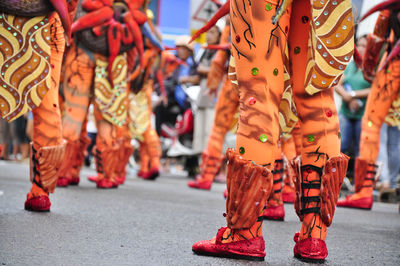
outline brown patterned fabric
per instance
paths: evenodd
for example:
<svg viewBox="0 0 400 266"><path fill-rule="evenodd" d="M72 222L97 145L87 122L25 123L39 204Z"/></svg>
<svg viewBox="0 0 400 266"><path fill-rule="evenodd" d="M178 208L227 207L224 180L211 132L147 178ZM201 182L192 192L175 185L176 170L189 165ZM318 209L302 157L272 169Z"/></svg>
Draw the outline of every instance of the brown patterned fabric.
<svg viewBox="0 0 400 266"><path fill-rule="evenodd" d="M271 171L265 167L253 163L243 159L239 154L232 149L228 149L226 154L228 159L227 176L227 189L228 193L226 202L227 216L226 216L228 227L232 229L247 229L254 225L260 215L271 192L273 184L273 176Z"/></svg>
<svg viewBox="0 0 400 266"><path fill-rule="evenodd" d="M29 110L39 106L42 100L50 88L53 81L51 78L52 67L50 63L51 45L51 29L48 16L43 16L30 18L26 17L19 17L0 13L0 53L0 115L5 119L12 121L25 113Z"/></svg>
<svg viewBox="0 0 400 266"><path fill-rule="evenodd" d="M31 143L30 168L31 168L30 177L31 182L35 181L34 180L35 176L39 176L40 186L47 192L53 193L57 183L59 169L62 161L64 157L66 143L65 141L59 145L55 146L40 147L40 148L36 150Z"/></svg>
<svg viewBox="0 0 400 266"><path fill-rule="evenodd" d="M305 91L311 95L320 91L328 89L338 83L347 65L352 58L354 46L354 30L352 8L351 0L327 0L325 1L311 1L312 9L311 29L309 41L309 58L307 66L305 86Z"/></svg>

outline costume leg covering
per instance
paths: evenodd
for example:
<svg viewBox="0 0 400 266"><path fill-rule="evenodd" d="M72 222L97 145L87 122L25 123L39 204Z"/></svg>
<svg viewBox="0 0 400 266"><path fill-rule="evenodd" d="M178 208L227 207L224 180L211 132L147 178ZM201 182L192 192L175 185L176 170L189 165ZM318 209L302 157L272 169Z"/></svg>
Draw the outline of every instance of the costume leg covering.
<svg viewBox="0 0 400 266"><path fill-rule="evenodd" d="M398 97L400 85L400 60L396 59L389 63L387 68L380 71L376 76L372 85L370 94L369 94L364 115L362 119L362 128L360 142L360 156L356 159L355 170L355 194L349 196L345 199L338 202L338 206L368 209L372 209L373 199L372 194L376 176L376 161L379 152L380 136L380 129L394 100Z"/></svg>
<svg viewBox="0 0 400 266"><path fill-rule="evenodd" d="M295 206L302 222L301 231L295 235L294 255L304 260L319 261L324 260L328 253L325 243L326 229L330 224L333 217L335 206L347 167L348 158L340 153L339 123L333 95L333 90L329 89L310 95L305 92L304 83L306 72L308 45L308 38L303 38L310 33L310 19L312 19L310 1L306 0L298 0L293 2L293 9L289 39L290 59L292 63L292 78L295 101L300 121L301 137L302 142L301 157L297 162L298 174L296 180L296 199ZM329 212L325 213L328 207Z"/></svg>
<svg viewBox="0 0 400 266"><path fill-rule="evenodd" d="M245 1L231 1L231 30L233 38L232 49L236 69L239 92L239 101L240 113L236 147L238 152L227 151L228 159L227 190L227 217L228 227L223 228L219 231L215 240L203 241L194 244L193 249L196 253L207 254L215 256L236 257L242 256L247 259L254 259L263 260L265 255L264 244L262 237L262 223L259 219L262 214L265 203L272 188L273 177L271 171L275 158L280 131L278 116L280 103L284 88L284 69L283 56L286 45L286 36L285 29L289 30L289 12L284 14L279 23L279 27L272 24L271 20L277 3L267 3L271 12L266 11L266 3L262 1L251 2ZM250 170L258 173L253 180L246 178L250 174L245 172ZM252 214L248 213L252 209Z"/></svg>
<svg viewBox="0 0 400 266"><path fill-rule="evenodd" d="M51 36L51 50L50 61L52 68L51 72L52 82L49 90L44 97L39 107L33 109L33 142L31 145L31 180L33 184L31 190L28 194L24 209L34 211L49 211L51 203L48 197L48 193L53 193L57 182L59 168L65 152L65 143L63 142L61 130L61 116L58 104L58 83L60 75L61 65L65 45L64 32L58 15L54 12L49 18L49 26L54 30Z"/></svg>
<svg viewBox="0 0 400 266"><path fill-rule="evenodd" d="M218 98L213 126L208 140L207 149L202 152L202 156L201 171L199 176L197 176L195 181L189 181L188 184L189 187L209 190L215 177L220 169L223 160L222 151L225 136L229 130L234 120L234 117L237 112L239 103L239 96L237 88L233 88L230 79L225 79L224 84Z"/></svg>

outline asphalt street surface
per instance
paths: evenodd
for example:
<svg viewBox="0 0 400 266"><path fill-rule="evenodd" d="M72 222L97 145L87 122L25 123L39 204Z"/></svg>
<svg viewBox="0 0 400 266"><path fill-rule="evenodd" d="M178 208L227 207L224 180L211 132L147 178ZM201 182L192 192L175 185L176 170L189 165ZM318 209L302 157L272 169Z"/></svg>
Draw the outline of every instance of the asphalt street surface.
<svg viewBox="0 0 400 266"><path fill-rule="evenodd" d="M95 184L86 180L94 171L87 168L82 171L81 182L78 187L58 188L51 196L52 205L50 213L34 213L23 210L24 202L30 186L28 175L28 164L7 163L0 160L0 265L249 265L305 265L293 257L293 235L301 226L291 204L285 205L286 215L284 222L264 221L264 235L267 255L264 262L250 262L239 260L207 257L194 255L190 247L195 241L212 238L219 228L226 225L223 215L225 211L225 202L222 195L225 185L215 183L211 191L199 191L188 188L186 184L188 179L182 176L163 175L154 182L138 179L131 172L124 186L111 190L100 190L95 188ZM329 252L325 265L400 265L400 217L397 204L375 203L371 211L338 208L332 226L328 229L327 244Z"/></svg>

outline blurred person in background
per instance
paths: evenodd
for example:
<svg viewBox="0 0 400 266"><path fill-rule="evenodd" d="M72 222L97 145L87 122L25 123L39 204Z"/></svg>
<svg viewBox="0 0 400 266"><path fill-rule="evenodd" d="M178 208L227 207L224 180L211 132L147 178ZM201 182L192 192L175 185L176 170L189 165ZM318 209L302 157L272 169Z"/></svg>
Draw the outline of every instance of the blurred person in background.
<svg viewBox="0 0 400 266"><path fill-rule="evenodd" d="M341 152L345 153L350 156L349 150L353 141L354 154L357 158L359 151L359 146L361 130L361 121L363 116L368 95L370 91L371 84L365 80L362 72L356 65L354 61L351 61L348 65L339 84L335 89L338 94L342 97L342 104L339 113L339 117L341 137ZM367 42L366 36L361 36L356 42L357 48L361 56L364 54Z"/></svg>
<svg viewBox="0 0 400 266"><path fill-rule="evenodd" d="M215 115L215 111L216 99L215 90L210 91L207 85L207 77L211 68L211 63L216 54L217 50L209 49L201 49L196 57L199 58L197 70L198 78L198 83L200 86L200 91L196 102L197 108L194 117L194 127L193 148L196 153L201 153L206 147L208 139L213 123L213 118ZM215 45L219 44L221 34L225 24L221 19L217 24L218 25L212 27L206 34L206 39L207 45Z"/></svg>
<svg viewBox="0 0 400 266"><path fill-rule="evenodd" d="M181 86L183 84L187 85L190 84L197 84L199 80L196 70L197 65L196 64L193 56L194 50L194 44L189 44L190 37L185 35L178 37L175 43L177 50L176 56L181 60L186 63L186 65L180 64L170 76L165 79L165 88L167 96L167 101L161 101L155 105L154 111L156 119L156 130L159 135L161 134L161 125L164 123L168 123L174 127L175 122L178 115L183 113L189 106L189 103L187 102L186 95Z"/></svg>

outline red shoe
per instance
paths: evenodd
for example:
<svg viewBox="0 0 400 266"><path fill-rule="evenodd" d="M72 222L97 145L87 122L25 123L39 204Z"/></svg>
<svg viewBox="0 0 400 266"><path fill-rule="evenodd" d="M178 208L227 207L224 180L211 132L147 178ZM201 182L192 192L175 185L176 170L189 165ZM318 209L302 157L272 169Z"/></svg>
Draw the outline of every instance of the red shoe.
<svg viewBox="0 0 400 266"><path fill-rule="evenodd" d="M59 177L57 180L57 187L67 187L69 184L69 179L65 177Z"/></svg>
<svg viewBox="0 0 400 266"><path fill-rule="evenodd" d="M315 238L307 238L299 241L299 231L294 236L294 240L296 243L294 247L294 256L299 259L306 262L317 263L323 263L328 254L328 251L326 246L325 241Z"/></svg>
<svg viewBox="0 0 400 266"><path fill-rule="evenodd" d="M223 195L225 199L227 198L228 194L227 189L225 189Z"/></svg>
<svg viewBox="0 0 400 266"><path fill-rule="evenodd" d="M125 184L124 183L126 179L126 175L121 175L123 176L118 176L116 179L116 183L119 185Z"/></svg>
<svg viewBox="0 0 400 266"><path fill-rule="evenodd" d="M80 181L80 178L78 177L72 177L69 181L69 185L78 185Z"/></svg>
<svg viewBox="0 0 400 266"><path fill-rule="evenodd" d="M95 176L90 176L88 177L88 181L92 182L97 183L97 179L98 179L97 175Z"/></svg>
<svg viewBox="0 0 400 266"><path fill-rule="evenodd" d="M354 200L350 199L351 195L348 195L344 200L340 200L337 202L337 206L340 207L356 208L361 209L369 210L372 208L373 202L373 197L366 197Z"/></svg>
<svg viewBox="0 0 400 266"><path fill-rule="evenodd" d="M271 220L284 221L285 213L284 206L282 203L281 205L268 207L265 210L263 214L263 219L267 220Z"/></svg>
<svg viewBox="0 0 400 266"><path fill-rule="evenodd" d="M151 168L149 172L143 173L143 174L142 178L148 180L155 180L159 175L159 169L157 168Z"/></svg>
<svg viewBox="0 0 400 266"><path fill-rule="evenodd" d="M201 181L203 180L199 177L200 178L195 177L197 178L193 181L189 181L188 184L189 187L193 188L206 190L210 190L213 182L211 181Z"/></svg>
<svg viewBox="0 0 400 266"><path fill-rule="evenodd" d="M138 178L139 177L143 177L143 176L145 172L141 170L140 169L137 173Z"/></svg>
<svg viewBox="0 0 400 266"><path fill-rule="evenodd" d="M51 202L50 201L48 196L43 195L39 196L33 197L29 199L29 197L25 202L25 207L24 205L25 210L39 212L46 212L50 211Z"/></svg>
<svg viewBox="0 0 400 266"><path fill-rule="evenodd" d="M215 243L212 243L211 240L206 240L200 241L195 243L192 247L193 252L199 255L203 255L210 256L230 258L239 259L253 260L258 261L264 261L265 254L265 243L263 237L259 237L248 240L237 241L225 244L221 243L221 239L227 227L223 227L218 230L216 238Z"/></svg>
<svg viewBox="0 0 400 266"><path fill-rule="evenodd" d="M107 179L104 178L100 180L97 180L97 188L103 189L107 189L116 188L118 187L118 184L117 183Z"/></svg>
<svg viewBox="0 0 400 266"><path fill-rule="evenodd" d="M288 193L282 192L282 199L284 203L294 203L295 199L295 192L292 192Z"/></svg>

